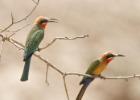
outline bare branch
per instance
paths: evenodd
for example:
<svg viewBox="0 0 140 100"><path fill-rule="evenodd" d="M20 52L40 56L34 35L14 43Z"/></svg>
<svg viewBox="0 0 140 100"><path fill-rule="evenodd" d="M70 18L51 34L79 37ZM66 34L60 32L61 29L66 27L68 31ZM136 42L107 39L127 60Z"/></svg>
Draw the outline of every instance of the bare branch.
<svg viewBox="0 0 140 100"><path fill-rule="evenodd" d="M14 17L12 11L11 14L11 23L14 24Z"/></svg>
<svg viewBox="0 0 140 100"><path fill-rule="evenodd" d="M10 32L18 32L27 27L32 24L30 23L28 24L27 24L20 28L12 31Z"/></svg>
<svg viewBox="0 0 140 100"><path fill-rule="evenodd" d="M93 75L86 74L76 73L65 73L65 76L69 76L73 75L78 76L84 76L91 77L92 79ZM93 76L96 77L98 76Z"/></svg>
<svg viewBox="0 0 140 100"><path fill-rule="evenodd" d="M47 48L52 45L58 40L74 40L88 37L90 36L87 34L86 35L74 37L73 38L69 37L65 37L55 38L49 43L44 47L43 48L39 48L40 51Z"/></svg>
<svg viewBox="0 0 140 100"><path fill-rule="evenodd" d="M0 35L0 36L3 40L4 36L1 34Z"/></svg>
<svg viewBox="0 0 140 100"><path fill-rule="evenodd" d="M40 0L37 0L36 4L34 0L31 1L34 1L35 5L29 14L27 15L23 18L17 21L15 21L15 24L21 22L25 20L30 16L32 15L32 14L35 10L39 4Z"/></svg>
<svg viewBox="0 0 140 100"><path fill-rule="evenodd" d="M4 41L1 41L0 50L0 60L1 62L2 53L3 49Z"/></svg>
<svg viewBox="0 0 140 100"><path fill-rule="evenodd" d="M7 40L17 48L20 50L22 49L23 50L24 49L23 46L20 45L16 43L13 39L11 39Z"/></svg>
<svg viewBox="0 0 140 100"><path fill-rule="evenodd" d="M37 6L38 2L39 1L32 0Z"/></svg>
<svg viewBox="0 0 140 100"><path fill-rule="evenodd" d="M103 78L108 79L121 79L129 81L127 80L131 79L136 78L140 79L140 75L132 74L134 75L124 76L118 76L114 77L106 76Z"/></svg>
<svg viewBox="0 0 140 100"><path fill-rule="evenodd" d="M8 32L12 32L12 33L9 37L9 38L16 34L16 33L29 26L30 25L32 24L26 24L26 25L16 30L12 31L8 30Z"/></svg>
<svg viewBox="0 0 140 100"><path fill-rule="evenodd" d="M93 78L94 77L95 78L108 79L113 79L117 80L115 79L127 80L131 79L136 78L140 79L140 75L135 74L127 76L113 76L115 77L111 76L104 76L90 75L86 74L74 73L65 73L65 76L72 76L70 75L79 76L85 76Z"/></svg>
<svg viewBox="0 0 140 100"><path fill-rule="evenodd" d="M48 86L49 85L48 78L48 74L49 66L50 65L46 64L46 77L45 82Z"/></svg>
<svg viewBox="0 0 140 100"><path fill-rule="evenodd" d="M68 90L66 82L66 75L64 73L63 78L63 82L66 94L67 98L67 100L70 100L68 92Z"/></svg>
<svg viewBox="0 0 140 100"><path fill-rule="evenodd" d="M34 1L35 5L31 11L28 13L30 14L28 14L23 18L19 20L15 21L14 20L13 14L11 12L11 21L12 19L11 23L12 24L10 24L6 27L0 31L0 33L2 33L9 29L11 27L15 24L19 23L25 20L27 20L28 16L29 18L35 10L39 4L40 0L38 0L35 4L35 1L33 0L31 1Z"/></svg>
<svg viewBox="0 0 140 100"><path fill-rule="evenodd" d="M59 68L49 62L39 55L35 54L33 55L35 56L39 59L45 63L47 63L49 66L62 75L63 75L63 72L59 69L57 69Z"/></svg>
<svg viewBox="0 0 140 100"><path fill-rule="evenodd" d="M10 24L5 28L0 31L0 33L3 33L4 32L12 26L13 24L12 23Z"/></svg>

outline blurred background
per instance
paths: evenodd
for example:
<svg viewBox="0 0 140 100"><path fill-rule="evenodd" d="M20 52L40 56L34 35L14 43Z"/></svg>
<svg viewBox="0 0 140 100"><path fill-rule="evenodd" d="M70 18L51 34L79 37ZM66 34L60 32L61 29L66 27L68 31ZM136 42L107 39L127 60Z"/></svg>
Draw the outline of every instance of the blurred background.
<svg viewBox="0 0 140 100"><path fill-rule="evenodd" d="M89 34L91 36L88 38L75 40L73 41L58 41L50 47L43 51L38 53L43 57L63 71L66 72L73 72L84 73L88 67L90 63L99 57L103 53L109 50L126 55L126 58L116 58L108 67L103 73L104 76L125 76L135 74L140 74L140 52L139 54L140 48L140 0L58 0L40 0L40 3L38 7L30 17L25 21L12 27L11 30L15 30L29 23L33 23L34 19L40 15L57 18L59 19L59 23L49 24L48 30L46 30L45 38L42 43L40 47L42 47L51 40L56 37L71 37L80 36L85 34ZM0 64L0 100L67 100L65 93L62 79L61 75L57 72L50 68L48 78L50 86L48 86L45 82L46 64L34 57L32 59L31 67L30 71L29 80L26 82L20 82L20 79L24 64L23 59L23 51L16 48L11 44L5 41ZM96 79L88 88L82 100L140 100L140 79L132 79L128 81L122 80L106 80ZM0 25L5 26L9 25L11 21L10 17L10 13L12 12L15 20L21 19L25 16L30 12L34 5L32 0L0 0ZM70 97L70 100L75 100L76 97L80 89L79 83L82 77L74 76L68 76L67 81L68 89ZM24 44L28 33L33 25L30 25L17 33L13 38L19 41ZM5 32L4 34L9 34Z"/></svg>

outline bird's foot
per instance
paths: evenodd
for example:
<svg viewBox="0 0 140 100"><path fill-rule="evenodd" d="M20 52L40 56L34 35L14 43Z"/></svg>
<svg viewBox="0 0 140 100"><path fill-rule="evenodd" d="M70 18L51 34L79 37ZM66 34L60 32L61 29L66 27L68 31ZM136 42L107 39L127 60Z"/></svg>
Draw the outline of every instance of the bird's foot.
<svg viewBox="0 0 140 100"><path fill-rule="evenodd" d="M40 52L41 50L41 48L37 48L36 51Z"/></svg>

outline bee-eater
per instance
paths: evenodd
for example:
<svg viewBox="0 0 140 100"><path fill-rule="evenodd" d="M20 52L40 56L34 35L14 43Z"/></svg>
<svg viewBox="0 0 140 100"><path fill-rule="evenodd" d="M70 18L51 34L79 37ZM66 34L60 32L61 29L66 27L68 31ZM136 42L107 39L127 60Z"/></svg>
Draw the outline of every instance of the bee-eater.
<svg viewBox="0 0 140 100"><path fill-rule="evenodd" d="M48 23L51 22L56 22L56 19L47 18L43 16L39 16L37 19L36 17L35 24L29 33L29 34L26 41L24 52L24 59L23 59L25 63L22 75L20 80L23 81L29 80L28 79L29 70L30 66L31 58L34 53L34 52L39 50L39 45L42 40L44 37L44 31L47 26Z"/></svg>
<svg viewBox="0 0 140 100"><path fill-rule="evenodd" d="M108 64L112 61L114 57L122 57L125 55L118 54L114 54L111 52L106 52L108 53L104 53L102 57L101 55L101 58L98 59L91 63L87 71L86 70L86 74L91 75L101 76L101 72L105 70ZM90 77L86 76L85 75L80 83L81 86L82 84L82 87L76 99L77 100L81 100L84 94L86 89L89 85L95 78Z"/></svg>

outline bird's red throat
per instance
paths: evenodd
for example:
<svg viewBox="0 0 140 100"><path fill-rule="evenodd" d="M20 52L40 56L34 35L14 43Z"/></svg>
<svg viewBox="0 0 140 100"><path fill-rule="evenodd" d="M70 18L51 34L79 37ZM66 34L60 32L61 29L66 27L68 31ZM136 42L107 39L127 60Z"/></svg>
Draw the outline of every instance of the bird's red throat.
<svg viewBox="0 0 140 100"><path fill-rule="evenodd" d="M43 23L39 26L43 29L45 29L47 27L47 23Z"/></svg>
<svg viewBox="0 0 140 100"><path fill-rule="evenodd" d="M107 63L109 63L114 59L112 58L108 58L107 61Z"/></svg>

